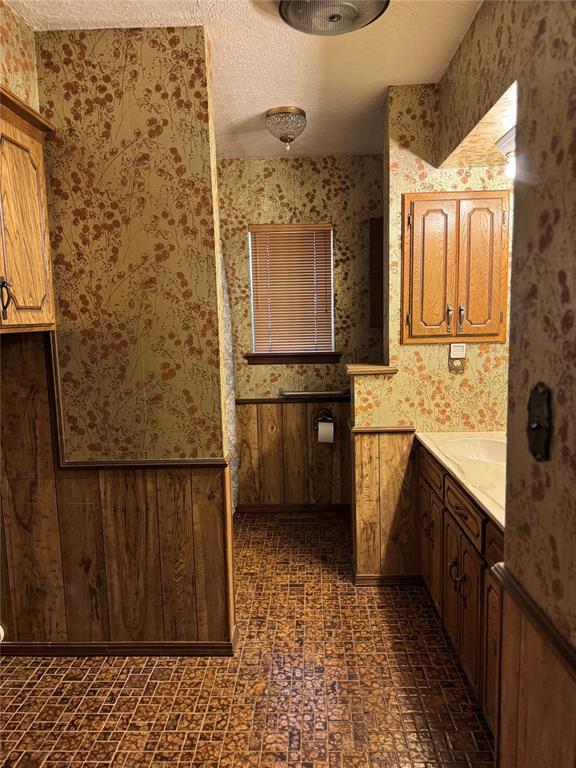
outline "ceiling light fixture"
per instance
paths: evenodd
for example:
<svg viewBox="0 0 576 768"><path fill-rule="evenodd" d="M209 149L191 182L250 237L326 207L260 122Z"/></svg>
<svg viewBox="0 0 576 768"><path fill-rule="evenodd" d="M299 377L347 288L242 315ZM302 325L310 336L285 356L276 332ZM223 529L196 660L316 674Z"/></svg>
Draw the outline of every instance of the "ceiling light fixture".
<svg viewBox="0 0 576 768"><path fill-rule="evenodd" d="M386 10L390 4L390 0L281 0L279 4L279 12L283 20L289 25L297 30L311 35L328 36L335 36L345 34L362 28L376 21Z"/></svg>
<svg viewBox="0 0 576 768"><path fill-rule="evenodd" d="M306 114L304 110L298 107L290 106L283 106L270 109L266 113L266 125L270 133L284 143L288 152L292 143L304 130L306 126Z"/></svg>

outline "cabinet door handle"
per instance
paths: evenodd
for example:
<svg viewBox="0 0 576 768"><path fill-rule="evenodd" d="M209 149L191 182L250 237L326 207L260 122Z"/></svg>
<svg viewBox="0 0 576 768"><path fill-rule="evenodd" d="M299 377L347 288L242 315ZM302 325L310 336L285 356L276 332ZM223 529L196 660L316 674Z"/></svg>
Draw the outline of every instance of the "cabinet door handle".
<svg viewBox="0 0 576 768"><path fill-rule="evenodd" d="M448 303L446 311L446 315L447 331L451 330L453 312L452 305Z"/></svg>
<svg viewBox="0 0 576 768"><path fill-rule="evenodd" d="M467 520L469 516L467 511L463 508L456 505L454 508L454 512L461 518L464 520Z"/></svg>
<svg viewBox="0 0 576 768"><path fill-rule="evenodd" d="M13 298L10 289L10 285L4 276L0 276L0 299L2 319L4 320L8 320L8 315L7 311L10 304Z"/></svg>
<svg viewBox="0 0 576 768"><path fill-rule="evenodd" d="M453 569L457 567L458 563L458 559L456 558L454 559L453 559L449 566L449 577L453 584L454 590L456 593L458 590L458 584L457 579L454 578L453 573Z"/></svg>
<svg viewBox="0 0 576 768"><path fill-rule="evenodd" d="M431 520L429 524L426 529L426 535L432 544L434 543L433 535L434 527L434 520Z"/></svg>
<svg viewBox="0 0 576 768"><path fill-rule="evenodd" d="M464 323L465 305L461 303L460 305L459 303L458 316L458 324L459 330L462 330L463 324Z"/></svg>
<svg viewBox="0 0 576 768"><path fill-rule="evenodd" d="M467 580L467 574L465 573L461 575L456 579L455 591L459 591L463 601L463 606L466 608L467 598L463 591L462 586Z"/></svg>

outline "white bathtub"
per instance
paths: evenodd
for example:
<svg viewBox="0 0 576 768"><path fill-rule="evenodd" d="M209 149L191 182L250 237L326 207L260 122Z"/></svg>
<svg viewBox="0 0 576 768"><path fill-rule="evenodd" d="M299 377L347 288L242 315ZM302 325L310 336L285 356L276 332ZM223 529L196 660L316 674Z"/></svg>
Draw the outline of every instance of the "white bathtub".
<svg viewBox="0 0 576 768"><path fill-rule="evenodd" d="M463 433L416 433L417 438L459 482L485 511L491 517L504 528L505 522L506 456L506 434L502 432L465 432Z"/></svg>

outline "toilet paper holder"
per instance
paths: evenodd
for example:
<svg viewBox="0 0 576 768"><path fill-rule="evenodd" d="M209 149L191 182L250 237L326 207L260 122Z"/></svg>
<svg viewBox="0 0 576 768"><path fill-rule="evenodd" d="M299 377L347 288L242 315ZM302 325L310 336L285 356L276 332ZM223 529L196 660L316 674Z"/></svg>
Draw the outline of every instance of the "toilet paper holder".
<svg viewBox="0 0 576 768"><path fill-rule="evenodd" d="M314 428L317 433L318 431L318 426L320 422L336 424L336 419L330 409L321 409L318 413L313 419Z"/></svg>

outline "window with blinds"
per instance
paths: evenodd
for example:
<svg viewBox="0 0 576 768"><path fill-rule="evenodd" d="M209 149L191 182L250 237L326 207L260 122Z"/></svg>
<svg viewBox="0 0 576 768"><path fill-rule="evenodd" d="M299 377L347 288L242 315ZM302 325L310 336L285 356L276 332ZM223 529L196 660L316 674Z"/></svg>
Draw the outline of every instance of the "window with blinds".
<svg viewBox="0 0 576 768"><path fill-rule="evenodd" d="M328 224L315 225L256 225L250 227L249 234L252 297L253 353L276 354L334 352L332 226Z"/></svg>

